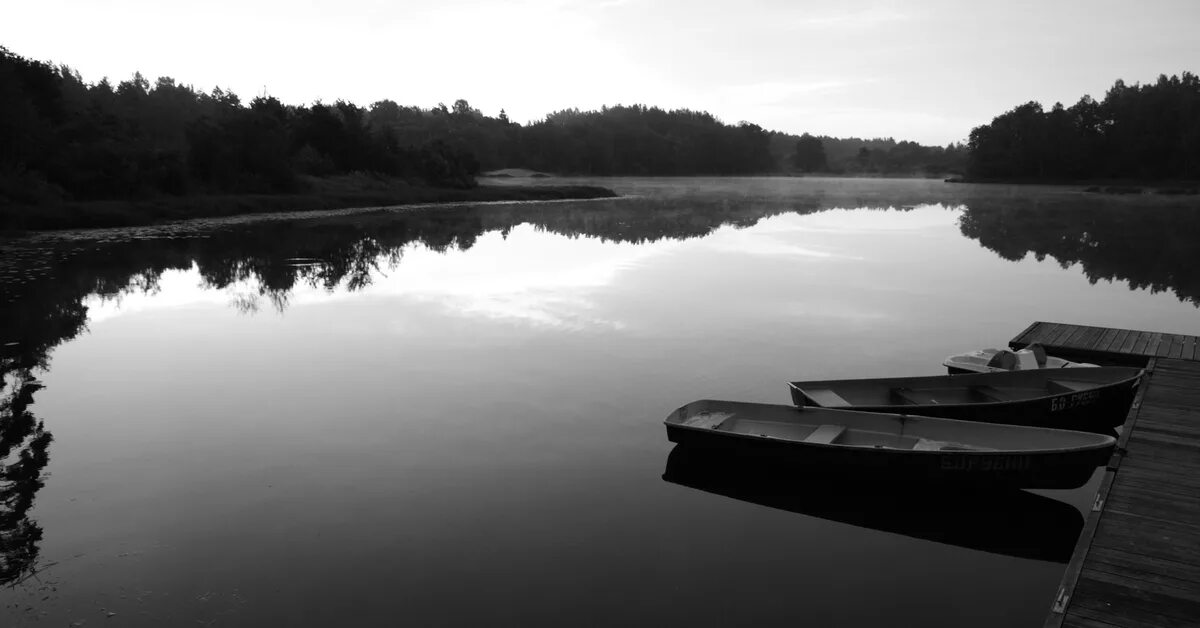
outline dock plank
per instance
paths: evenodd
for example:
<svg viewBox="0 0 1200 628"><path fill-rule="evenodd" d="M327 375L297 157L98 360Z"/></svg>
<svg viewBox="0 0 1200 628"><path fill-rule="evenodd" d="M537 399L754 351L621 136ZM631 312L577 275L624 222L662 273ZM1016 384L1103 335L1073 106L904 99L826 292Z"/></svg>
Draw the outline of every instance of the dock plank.
<svg viewBox="0 0 1200 628"><path fill-rule="evenodd" d="M1138 333L1136 341L1130 351L1132 353L1140 355L1145 355L1147 349L1150 345L1153 334L1144 331Z"/></svg>
<svg viewBox="0 0 1200 628"><path fill-rule="evenodd" d="M1048 344L1056 346L1064 346L1067 338L1075 331L1075 327L1067 324L1060 324L1058 328L1053 335L1048 338Z"/></svg>
<svg viewBox="0 0 1200 628"><path fill-rule="evenodd" d="M1120 569L1136 577L1145 579L1160 580L1167 584L1184 588L1200 588L1200 566L1172 560L1151 559L1141 554L1127 552L1099 547L1094 547L1089 555L1095 563L1107 565L1111 568Z"/></svg>
<svg viewBox="0 0 1200 628"><path fill-rule="evenodd" d="M1147 355L1156 355L1160 357L1168 357L1168 353L1170 348L1170 335L1157 332L1153 333L1153 340L1151 346L1147 347Z"/></svg>
<svg viewBox="0 0 1200 628"><path fill-rule="evenodd" d="M1123 628L1115 624L1108 623L1103 621L1079 616L1073 616L1067 620L1061 625L1065 628Z"/></svg>
<svg viewBox="0 0 1200 628"><path fill-rule="evenodd" d="M1034 339L1039 332L1043 323L1036 321L1032 323L1023 331L1015 337L1012 342L1024 345L1035 341Z"/></svg>
<svg viewBox="0 0 1200 628"><path fill-rule="evenodd" d="M1065 619L1066 622L1073 622L1079 619L1090 622L1090 625L1103 625L1108 622L1118 622L1108 624L1118 626L1121 628L1152 628L1164 624L1150 623L1143 621L1136 622L1128 617L1116 618L1110 613L1100 610L1080 607L1074 610L1071 616ZM1063 623L1064 626L1069 624Z"/></svg>
<svg viewBox="0 0 1200 628"><path fill-rule="evenodd" d="M1161 486L1178 487L1182 490L1200 490L1200 479L1190 478L1172 480L1169 484L1164 482L1164 475L1168 474L1170 469L1178 470L1174 463L1155 463L1146 458L1142 447L1137 447L1137 451L1125 456L1121 465L1122 476L1146 482L1156 482Z"/></svg>
<svg viewBox="0 0 1200 628"><path fill-rule="evenodd" d="M1081 579L1077 593L1080 597L1076 603L1097 610L1107 610L1113 618L1120 621L1119 625L1140 621L1160 622L1165 626L1191 625L1200 614L1200 603L1149 587L1144 588L1131 584L1128 579L1096 577L1097 572L1091 571L1086 578Z"/></svg>
<svg viewBox="0 0 1200 628"><path fill-rule="evenodd" d="M1083 348L1082 344L1082 340L1090 328L1087 326L1078 326L1072 331L1062 343L1065 346L1074 349L1079 349Z"/></svg>
<svg viewBox="0 0 1200 628"><path fill-rule="evenodd" d="M1105 330L1100 339L1095 346L1095 351L1107 351L1110 346L1120 332L1120 330L1114 328L1110 328Z"/></svg>
<svg viewBox="0 0 1200 628"><path fill-rule="evenodd" d="M1062 324L1050 322L1038 322L1035 329L1027 338L1027 343L1037 342L1045 345L1049 340L1057 331Z"/></svg>
<svg viewBox="0 0 1200 628"><path fill-rule="evenodd" d="M1107 330L1101 327L1089 327L1080 340L1081 348L1088 351L1094 351L1097 344Z"/></svg>
<svg viewBox="0 0 1200 628"><path fill-rule="evenodd" d="M1122 490L1111 493L1104 507L1129 514L1139 514L1149 517L1164 519L1178 513L1181 508L1193 508L1200 509L1200 502L1182 494L1171 496L1179 503L1164 503L1163 494L1149 492L1145 494L1140 494L1132 490ZM1129 489L1128 485L1121 488Z"/></svg>
<svg viewBox="0 0 1200 628"><path fill-rule="evenodd" d="M1167 357L1177 359L1181 357L1184 341L1184 336L1173 334L1170 337L1170 348Z"/></svg>
<svg viewBox="0 0 1200 628"><path fill-rule="evenodd" d="M1161 396L1186 396L1194 392L1199 382L1200 384L1200 378L1193 374L1183 373L1176 373L1168 371L1164 371L1160 373L1160 380Z"/></svg>
<svg viewBox="0 0 1200 628"><path fill-rule="evenodd" d="M1132 353L1135 345L1142 332L1129 329L1125 339L1122 344L1113 352L1123 354L1128 353Z"/></svg>
<svg viewBox="0 0 1200 628"><path fill-rule="evenodd" d="M1128 336L1133 333L1131 330L1119 329L1114 337L1112 341L1105 350L1114 353L1118 351Z"/></svg>
<svg viewBox="0 0 1200 628"><path fill-rule="evenodd" d="M1127 571L1100 568L1096 567L1090 567L1084 570L1084 577L1101 582L1131 588L1146 593L1151 593L1179 599L1192 605L1200 604L1200 592L1182 581L1168 582L1139 578ZM1193 617L1200 618L1200 613Z"/></svg>
<svg viewBox="0 0 1200 628"><path fill-rule="evenodd" d="M1155 396L1167 400L1178 398L1190 402L1200 391L1200 376L1193 374L1164 371L1160 373L1160 383ZM1198 362L1190 362L1194 365Z"/></svg>

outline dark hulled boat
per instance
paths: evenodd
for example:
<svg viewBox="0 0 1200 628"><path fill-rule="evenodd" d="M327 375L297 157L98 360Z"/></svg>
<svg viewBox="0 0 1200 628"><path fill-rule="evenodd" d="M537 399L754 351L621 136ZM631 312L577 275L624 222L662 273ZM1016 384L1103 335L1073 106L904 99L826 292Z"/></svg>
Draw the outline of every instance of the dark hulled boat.
<svg viewBox="0 0 1200 628"><path fill-rule="evenodd" d="M736 467L738 459L772 459L823 468L838 473L854 472L882 477L900 477L925 481L1015 486L1030 488L1074 488L1088 482L1097 466L1107 463L1116 440L1110 436L1045 428L969 422L935 418L781 405L702 400L680 407L664 421L670 441L694 448L718 451Z"/></svg>
<svg viewBox="0 0 1200 628"><path fill-rule="evenodd" d="M1112 428L1123 423L1143 370L1131 367L1100 367L1093 368L1052 369L938 376L791 382L791 393L795 405L850 410L922 415L965 420L1110 433Z"/></svg>

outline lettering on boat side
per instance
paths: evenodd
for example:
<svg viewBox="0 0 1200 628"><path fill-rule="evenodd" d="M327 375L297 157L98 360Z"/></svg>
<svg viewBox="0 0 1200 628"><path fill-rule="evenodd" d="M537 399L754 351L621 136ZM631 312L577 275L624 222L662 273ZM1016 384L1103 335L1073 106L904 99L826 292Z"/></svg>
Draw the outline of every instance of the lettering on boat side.
<svg viewBox="0 0 1200 628"><path fill-rule="evenodd" d="M1100 399L1100 390L1091 390L1088 391L1059 396L1050 400L1050 411L1055 412L1093 404Z"/></svg>
<svg viewBox="0 0 1200 628"><path fill-rule="evenodd" d="M1022 455L1003 455L981 456L958 455L958 456L947 455L941 457L941 469L948 471L1017 471L1028 470L1031 466L1030 457Z"/></svg>

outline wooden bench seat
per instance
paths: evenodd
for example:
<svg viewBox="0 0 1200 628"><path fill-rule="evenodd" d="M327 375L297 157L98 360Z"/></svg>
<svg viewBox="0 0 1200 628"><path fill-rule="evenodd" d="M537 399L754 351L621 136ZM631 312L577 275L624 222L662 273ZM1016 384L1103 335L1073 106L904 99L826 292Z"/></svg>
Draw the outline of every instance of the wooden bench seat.
<svg viewBox="0 0 1200 628"><path fill-rule="evenodd" d="M1003 402L1012 400L1011 396L1004 391L988 385L978 385L971 387L972 392L990 401L997 402Z"/></svg>
<svg viewBox="0 0 1200 628"><path fill-rule="evenodd" d="M826 425L821 425L804 439L806 443L829 444L833 444L846 430L845 426L824 424Z"/></svg>
<svg viewBox="0 0 1200 628"><path fill-rule="evenodd" d="M848 401L843 398L834 391L830 389L814 389L810 390L804 390L804 394L807 396L819 406L829 408L847 407L851 405Z"/></svg>
<svg viewBox="0 0 1200 628"><path fill-rule="evenodd" d="M925 405L936 404L940 402L927 391L917 390L901 387L891 388L891 394L908 404L915 405Z"/></svg>

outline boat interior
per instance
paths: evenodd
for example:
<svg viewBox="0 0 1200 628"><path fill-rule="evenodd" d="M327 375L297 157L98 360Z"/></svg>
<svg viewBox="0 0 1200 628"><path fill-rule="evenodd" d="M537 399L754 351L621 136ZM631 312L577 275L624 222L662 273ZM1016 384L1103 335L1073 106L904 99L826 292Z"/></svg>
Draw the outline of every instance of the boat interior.
<svg viewBox="0 0 1200 628"><path fill-rule="evenodd" d="M1008 373L866 380L849 380L818 382L797 382L792 384L820 406L827 408L841 408L855 406L904 406L997 403L1022 401L1089 390L1138 375L1138 369L1113 367L1109 368L1075 369L1050 371L1017 371Z"/></svg>
<svg viewBox="0 0 1200 628"><path fill-rule="evenodd" d="M956 442L940 441L894 432L885 432L851 428L838 424L813 425L739 418L731 418L717 429L732 432L771 438L776 438L814 444L885 448L892 449L938 451L993 451L997 448Z"/></svg>
<svg viewBox="0 0 1200 628"><path fill-rule="evenodd" d="M1104 444L1112 440L1109 436L1035 428L909 416L762 404L704 401L687 405L667 422L690 427L812 444L853 446L921 451L1032 451Z"/></svg>

